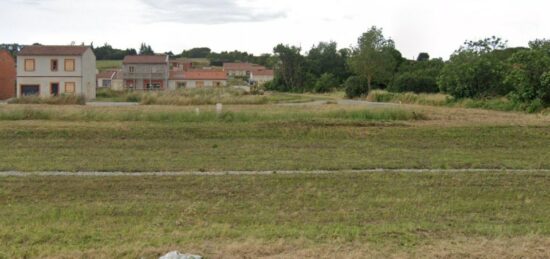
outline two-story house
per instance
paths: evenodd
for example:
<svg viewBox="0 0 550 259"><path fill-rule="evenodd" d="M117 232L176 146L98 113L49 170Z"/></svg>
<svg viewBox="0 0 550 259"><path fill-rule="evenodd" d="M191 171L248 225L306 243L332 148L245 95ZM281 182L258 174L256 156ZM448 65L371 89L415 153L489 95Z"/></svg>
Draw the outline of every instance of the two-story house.
<svg viewBox="0 0 550 259"><path fill-rule="evenodd" d="M96 95L96 58L90 46L50 46L34 45L24 47L19 53L17 57L17 97L33 95L44 97L56 96L63 94L81 95L88 99L95 99Z"/></svg>
<svg viewBox="0 0 550 259"><path fill-rule="evenodd" d="M123 61L123 80L125 89L134 90L143 90L147 91L156 90L164 90L168 89L169 69L169 55L140 55L138 56L126 56Z"/></svg>

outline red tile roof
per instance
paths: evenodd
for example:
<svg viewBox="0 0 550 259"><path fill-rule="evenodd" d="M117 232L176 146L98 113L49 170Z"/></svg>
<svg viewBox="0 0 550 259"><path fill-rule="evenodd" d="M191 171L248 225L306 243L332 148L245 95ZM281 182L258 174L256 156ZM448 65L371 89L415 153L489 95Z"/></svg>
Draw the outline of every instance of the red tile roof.
<svg viewBox="0 0 550 259"><path fill-rule="evenodd" d="M80 56L84 54L91 47L87 46L51 46L35 45L27 46L22 49L18 54L18 56Z"/></svg>
<svg viewBox="0 0 550 259"><path fill-rule="evenodd" d="M99 79L113 79L117 72L118 71L112 70L105 70L107 71L103 71L97 74L96 78Z"/></svg>
<svg viewBox="0 0 550 259"><path fill-rule="evenodd" d="M170 74L170 80L227 80L227 76L225 72L224 71L214 70L193 70L191 71L171 71Z"/></svg>
<svg viewBox="0 0 550 259"><path fill-rule="evenodd" d="M224 63L223 65L223 69L227 71L228 70L240 70L249 71L254 70L265 69L265 67L256 64L248 63Z"/></svg>
<svg viewBox="0 0 550 259"><path fill-rule="evenodd" d="M255 70L251 71L251 74L254 76L274 76L274 70L265 69L263 70Z"/></svg>
<svg viewBox="0 0 550 259"><path fill-rule="evenodd" d="M168 56L166 55L137 55L133 56L126 56L123 61L123 64L167 64L168 62Z"/></svg>

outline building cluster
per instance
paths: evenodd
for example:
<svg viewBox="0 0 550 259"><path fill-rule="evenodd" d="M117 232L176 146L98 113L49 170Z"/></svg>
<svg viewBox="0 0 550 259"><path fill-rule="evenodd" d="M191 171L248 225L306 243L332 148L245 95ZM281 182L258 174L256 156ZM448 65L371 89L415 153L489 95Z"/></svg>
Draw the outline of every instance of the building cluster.
<svg viewBox="0 0 550 259"><path fill-rule="evenodd" d="M0 100L9 98L34 95L44 97L56 96L64 94L82 95L88 99L95 99L97 88L109 88L114 90L147 91L159 91L192 88L223 87L229 85L228 80L239 79L251 85L261 85L273 80L274 71L262 66L249 63L226 63L221 67L210 67L210 62L206 59L178 59L170 60L169 55L147 55L125 56L120 69L109 70L98 72L96 66L96 58L91 48L87 46L50 46L34 45L25 47L18 53L16 61L7 51L0 51Z"/></svg>

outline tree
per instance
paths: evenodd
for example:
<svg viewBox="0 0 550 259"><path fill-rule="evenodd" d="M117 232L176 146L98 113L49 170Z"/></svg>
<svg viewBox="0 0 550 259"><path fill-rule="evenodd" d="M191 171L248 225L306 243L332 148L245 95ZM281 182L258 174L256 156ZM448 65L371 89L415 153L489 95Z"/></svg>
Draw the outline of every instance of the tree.
<svg viewBox="0 0 550 259"><path fill-rule="evenodd" d="M444 65L443 59L432 59L434 60L420 61L406 61L402 63L396 75L394 80L388 90L394 92L404 92L427 93L438 92L439 90L437 80Z"/></svg>
<svg viewBox="0 0 550 259"><path fill-rule="evenodd" d="M428 54L429 53L423 52L419 54L417 58L417 61L429 61L430 59L430 55Z"/></svg>
<svg viewBox="0 0 550 259"><path fill-rule="evenodd" d="M153 55L155 54L151 46L146 44L147 43L142 43L140 47L139 54L140 55Z"/></svg>
<svg viewBox="0 0 550 259"><path fill-rule="evenodd" d="M324 74L332 74L338 82L343 82L350 74L347 67L348 50L338 50L336 42L321 42L317 45L312 47L312 48L308 53L306 57L307 71L317 78L321 77Z"/></svg>
<svg viewBox="0 0 550 259"><path fill-rule="evenodd" d="M339 81L333 74L327 73L323 73L316 82L315 84L314 91L318 93L328 92L339 85Z"/></svg>
<svg viewBox="0 0 550 259"><path fill-rule="evenodd" d="M346 95L349 98L354 98L368 95L369 92L367 84L361 77L357 76L351 76L346 80L344 84Z"/></svg>
<svg viewBox="0 0 550 259"><path fill-rule="evenodd" d="M193 48L189 50L184 50L181 55L181 57L192 58L208 58L211 53L212 52L210 48L206 47L201 47L197 48Z"/></svg>
<svg viewBox="0 0 550 259"><path fill-rule="evenodd" d="M549 91L550 83L549 75L550 71L550 54L542 48L536 47L533 49L523 50L516 53L510 58L511 68L510 72L506 75L506 82L514 87L513 98L521 102L529 102L538 101L545 105L550 105L550 93Z"/></svg>
<svg viewBox="0 0 550 259"><path fill-rule="evenodd" d="M377 27L373 27L358 39L358 45L353 48L351 57L349 60L350 69L358 75L367 79L368 90L371 91L373 80L375 80L388 84L391 80L399 61L397 53L401 54L395 49L394 41L390 39L386 39L383 35L382 29L378 29Z"/></svg>
<svg viewBox="0 0 550 259"><path fill-rule="evenodd" d="M445 65L438 80L441 91L448 93L457 98L478 98L500 96L506 95L511 92L511 87L505 83L504 78L507 75L508 67L507 59L513 54L515 50L505 49L505 41L495 37L491 37L480 41L466 41L464 46L460 47L451 57Z"/></svg>
<svg viewBox="0 0 550 259"><path fill-rule="evenodd" d="M305 61L303 56L301 54L301 48L297 47L280 44L274 48L274 54L278 57L280 61L276 70L276 79L278 76L279 80L275 80L283 85L278 88L282 90L299 91L303 91L304 89L305 76L304 65Z"/></svg>

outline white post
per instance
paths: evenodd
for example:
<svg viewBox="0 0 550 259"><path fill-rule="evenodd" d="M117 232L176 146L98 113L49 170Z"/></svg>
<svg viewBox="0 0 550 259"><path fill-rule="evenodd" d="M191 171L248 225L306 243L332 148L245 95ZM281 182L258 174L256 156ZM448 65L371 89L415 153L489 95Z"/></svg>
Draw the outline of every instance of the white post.
<svg viewBox="0 0 550 259"><path fill-rule="evenodd" d="M197 108L195 110L196 115L199 116L200 114L200 110L201 109Z"/></svg>
<svg viewBox="0 0 550 259"><path fill-rule="evenodd" d="M216 106L216 111L217 115L221 115L223 109L223 105L221 103L217 103Z"/></svg>

